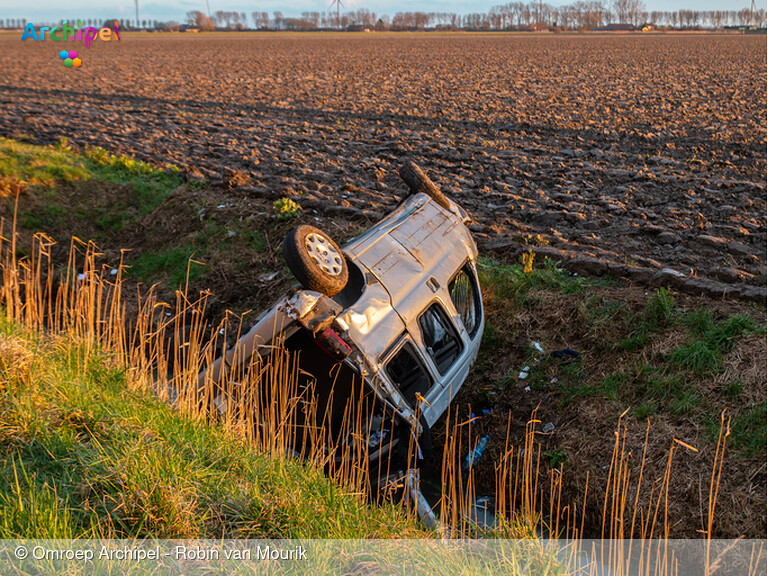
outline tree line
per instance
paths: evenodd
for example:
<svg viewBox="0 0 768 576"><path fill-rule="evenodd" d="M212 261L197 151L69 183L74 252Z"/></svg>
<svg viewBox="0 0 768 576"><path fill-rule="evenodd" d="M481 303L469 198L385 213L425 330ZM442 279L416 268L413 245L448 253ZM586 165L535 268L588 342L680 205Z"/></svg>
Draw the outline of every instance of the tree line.
<svg viewBox="0 0 768 576"><path fill-rule="evenodd" d="M570 4L556 7L541 0L529 2L511 2L493 7L488 12L461 14L446 12L399 12L393 15L376 13L364 8L341 13L329 11L305 11L298 17L287 17L280 12L255 11L251 13L219 10L208 15L200 11L187 11L185 23L144 20L118 19L121 29L177 30L185 26L205 31L220 30L282 30L291 31L368 29L385 31L424 30L591 30L619 25L634 27L650 26L665 29L722 29L728 27L757 26L762 28L766 27L766 10L703 10L647 11L642 0L577 0ZM17 29L26 27L27 19L0 19L0 29ZM97 19L82 20L83 26L99 26L104 22Z"/></svg>
<svg viewBox="0 0 768 576"><path fill-rule="evenodd" d="M642 0L581 0L559 7L540 1L512 2L491 8L488 12L463 14L448 12L399 12L393 15L376 13L366 9L360 9L339 14L335 12L303 12L300 17L285 17L282 12L252 12L249 20L245 12L217 11L209 16L199 11L187 12L186 24L202 30L236 30L241 29L301 31L338 29L403 30L541 30L545 29L588 30L619 24L641 27L647 25L659 28L682 29L721 29L726 27L749 26L766 27L766 11L762 9L753 12L748 8L737 10L705 10L647 11Z"/></svg>

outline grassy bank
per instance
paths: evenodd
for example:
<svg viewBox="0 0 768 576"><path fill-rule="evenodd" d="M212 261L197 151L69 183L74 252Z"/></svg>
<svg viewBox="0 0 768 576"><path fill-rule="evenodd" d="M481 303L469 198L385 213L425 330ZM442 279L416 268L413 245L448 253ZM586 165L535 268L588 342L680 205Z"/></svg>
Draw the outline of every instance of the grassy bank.
<svg viewBox="0 0 768 576"><path fill-rule="evenodd" d="M455 402L465 413L492 410L478 424L477 434L490 436L488 459L477 464L477 491L491 491L496 481L494 462L503 455L507 437L520 437L522 425L536 409L543 470L565 476L562 500L578 505L587 485L588 533L600 535L605 528L600 512L610 495L611 468L606 465L614 451L617 425L632 455L628 460L634 479L663 478L668 462L661 457L680 441L692 449L677 450L669 489L668 512L674 523L672 534L693 538L707 529L705 486L691 480L709 477L724 421L728 431L720 498L731 503L718 511L713 533L722 537L764 533L766 425L765 307L738 302L693 297L667 290L633 285L620 279L588 278L568 274L551 261L537 259L529 273L524 263L501 263L497 257L481 259L480 269L488 324L477 365ZM636 495L646 506L652 499L649 490Z"/></svg>
<svg viewBox="0 0 768 576"><path fill-rule="evenodd" d="M232 538L367 538L422 537L426 535L402 508L391 506L370 507L329 480L319 471L295 461L262 455L217 427L182 415L150 394L130 390L126 371L105 356L69 340L30 333L4 321L0 325L0 533L0 538Z"/></svg>
<svg viewBox="0 0 768 576"><path fill-rule="evenodd" d="M161 168L127 157L113 154L97 146L76 152L63 138L57 145L43 147L0 137L0 194L5 196L23 193L26 201L18 216L20 225L28 229L44 229L52 231L67 227L76 235L102 237L107 233L121 230L154 211L175 187L183 182L176 167L171 165Z"/></svg>

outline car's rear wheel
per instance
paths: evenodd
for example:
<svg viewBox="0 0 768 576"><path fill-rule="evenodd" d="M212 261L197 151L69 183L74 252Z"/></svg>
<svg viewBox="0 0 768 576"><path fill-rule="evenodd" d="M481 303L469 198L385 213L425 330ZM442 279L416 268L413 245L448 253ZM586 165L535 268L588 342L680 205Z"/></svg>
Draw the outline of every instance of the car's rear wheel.
<svg viewBox="0 0 768 576"><path fill-rule="evenodd" d="M399 174L409 188L411 194L424 193L431 197L436 203L447 210L451 211L451 206L448 199L414 162L408 161L399 169Z"/></svg>
<svg viewBox="0 0 768 576"><path fill-rule="evenodd" d="M342 290L347 283L349 274L347 263L338 245L326 234L317 228L307 225L300 225L290 231L284 240L282 247L283 256L289 268L300 283L308 289L323 293L328 296L333 296Z"/></svg>

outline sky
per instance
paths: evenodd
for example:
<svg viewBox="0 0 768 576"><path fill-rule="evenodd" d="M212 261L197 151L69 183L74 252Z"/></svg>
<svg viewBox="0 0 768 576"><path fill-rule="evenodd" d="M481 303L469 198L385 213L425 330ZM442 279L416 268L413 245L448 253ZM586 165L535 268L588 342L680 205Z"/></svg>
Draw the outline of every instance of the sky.
<svg viewBox="0 0 768 576"><path fill-rule="evenodd" d="M133 0L73 0L65 3L60 0L35 0L23 3L10 0L0 0L0 19L11 18L25 18L30 22L55 22L63 19L84 18L135 18L135 4ZM365 8L378 14L394 14L400 11L453 12L461 14L472 12L487 12L491 7L506 3L510 0L415 0L388 2L384 0L342 0L343 10ZM330 0L261 0L257 2L245 2L241 0L208 0L212 14L219 10L245 12L249 18L253 11L282 12L285 17L299 16L303 11L330 11ZM170 0L163 3L139 0L140 19L183 22L188 11L194 10L207 11L205 0ZM737 10L750 6L751 0L644 0L647 10L714 10L718 9ZM555 7L570 4L572 0L544 0ZM766 8L768 0L756 0L757 8Z"/></svg>

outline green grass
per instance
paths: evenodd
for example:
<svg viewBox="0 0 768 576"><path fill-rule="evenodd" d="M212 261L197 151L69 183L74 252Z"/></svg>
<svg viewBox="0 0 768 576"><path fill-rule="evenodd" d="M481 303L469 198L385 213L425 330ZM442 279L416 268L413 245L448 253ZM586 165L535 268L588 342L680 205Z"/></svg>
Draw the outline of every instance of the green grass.
<svg viewBox="0 0 768 576"><path fill-rule="evenodd" d="M142 254L130 264L129 275L139 279L146 283L153 283L163 277L167 278L168 286L175 290L186 283L187 273L190 282L199 279L203 273L203 267L194 259L195 249L177 246L160 251L149 251Z"/></svg>
<svg viewBox="0 0 768 576"><path fill-rule="evenodd" d="M731 422L731 434L729 438L730 447L747 457L754 457L765 453L767 429L766 422L766 413L767 407L765 401L736 416Z"/></svg>
<svg viewBox="0 0 768 576"><path fill-rule="evenodd" d="M224 537L277 538L355 538L424 536L415 522L405 516L404 510L391 505L370 507L331 482L322 472L293 460L275 459L254 451L216 427L183 416L150 395L129 390L126 371L111 364L107 356L86 352L82 346L70 341L26 333L4 322L0 331L0 538L153 537L220 538Z"/></svg>
<svg viewBox="0 0 768 576"><path fill-rule="evenodd" d="M672 295L666 288L662 287L650 298L643 313L643 322L645 330L650 331L659 331L671 326L674 322L677 309L675 301Z"/></svg>
<svg viewBox="0 0 768 576"><path fill-rule="evenodd" d="M525 305L527 299L531 293L544 290L553 290L565 295L577 295L582 293L585 288L593 286L604 286L613 284L611 279L590 279L579 276L572 276L566 271L560 268L558 262L546 257L542 261L537 260L531 272L525 272L523 264L502 264L495 260L481 255L478 261L479 280L484 292L491 292L498 298L513 301L520 306Z"/></svg>
<svg viewBox="0 0 768 576"><path fill-rule="evenodd" d="M39 146L20 142L0 137L0 181L8 181L13 180L25 183L29 185L52 186L58 182L70 182L80 180L88 180L91 176L88 168L83 161L66 146Z"/></svg>
<svg viewBox="0 0 768 576"><path fill-rule="evenodd" d="M100 147L86 148L83 153L88 167L91 173L97 180L129 186L133 193L133 201L139 209L140 215L144 216L153 212L175 187L179 186L182 182L178 167L171 165L165 170L161 170L145 162L128 157L112 154Z"/></svg>
<svg viewBox="0 0 768 576"><path fill-rule="evenodd" d="M750 316L742 314L733 315L717 322L708 311L698 310L684 316L683 322L688 328L692 337L690 342L670 352L667 357L670 363L684 369L700 375L722 373L722 356L731 350L735 341L749 334L764 333L764 328L758 327Z"/></svg>
<svg viewBox="0 0 768 576"><path fill-rule="evenodd" d="M632 328L629 334L612 347L617 350L629 352L641 349L650 343L654 334L669 328L675 324L679 311L671 294L667 289L662 287L649 299L642 313L632 320Z"/></svg>
<svg viewBox="0 0 768 576"><path fill-rule="evenodd" d="M199 262L227 258L231 253L246 254L250 252L264 253L266 249L266 242L262 233L242 223L238 223L230 228L226 225L212 220L207 220L203 229L193 235L190 241L183 241L183 245L171 245L166 249L146 251L130 261L129 275L146 283L153 283L165 280L172 291L185 284L189 267L189 282L206 278L207 268ZM240 270L245 268L246 262L239 262Z"/></svg>
<svg viewBox="0 0 768 576"><path fill-rule="evenodd" d="M500 393L517 383L517 373L525 364L531 367L526 384L534 390L558 390L561 408L586 399L606 403L610 415L619 414L629 407L639 420L665 415L679 421L692 421L702 425L722 407L705 397L698 384L698 380L722 373L724 356L744 337L765 332L748 314L739 314L717 319L708 309L687 310L679 306L671 292L663 287L650 295L641 311L632 312L625 302L600 294L590 294L591 289L607 285L605 281L570 276L546 258L526 274L521 264L505 265L481 256L478 266L486 302L493 319L510 318L527 310L539 310L540 305L531 295L552 290L563 296L560 315L584 319L584 337L594 340L581 362L565 364L528 346L517 365L478 393L481 400L494 401L489 391ZM477 367L482 370L492 370L494 363L500 360L499 348L516 345L511 321L495 327L489 318ZM665 354L650 354L647 347L661 335L678 331L686 336L684 343ZM605 376L595 376L587 359L608 353L613 357L618 353L627 358L620 360L621 365ZM743 387L738 381L723 389L721 397L736 406L741 406ZM568 310L578 311L578 316L569 316Z"/></svg>
<svg viewBox="0 0 768 576"><path fill-rule="evenodd" d="M64 139L54 146L40 146L0 137L0 193L14 193L17 185L24 192L40 197L44 210L37 206L29 210L22 209L20 222L24 227L49 232L61 225L63 217L69 213L94 225L98 231L113 232L153 212L165 199L171 191L183 183L179 169L172 165L160 168L139 160L111 153L101 147L90 147L77 151ZM94 193L94 184L102 192Z"/></svg>

